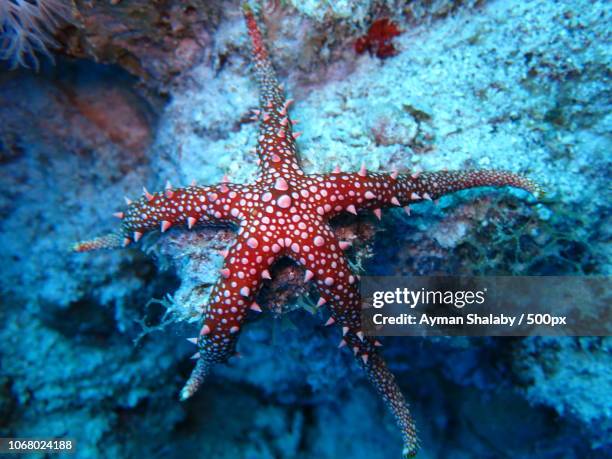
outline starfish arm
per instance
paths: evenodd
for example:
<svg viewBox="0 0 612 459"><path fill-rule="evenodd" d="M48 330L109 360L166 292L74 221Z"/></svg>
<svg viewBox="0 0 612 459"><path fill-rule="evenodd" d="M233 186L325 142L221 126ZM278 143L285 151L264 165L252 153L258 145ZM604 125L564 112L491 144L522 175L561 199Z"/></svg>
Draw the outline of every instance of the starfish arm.
<svg viewBox="0 0 612 459"><path fill-rule="evenodd" d="M257 153L260 159L261 178L265 180L281 172L285 175L304 175L297 161L295 139L299 135L292 132L292 126L296 121L289 118L288 110L291 102L286 100L269 57L264 41L253 12L249 7L245 5L244 13L248 31L251 38L253 59L255 66L255 71L260 90L260 110L255 110L255 115L260 121Z"/></svg>
<svg viewBox="0 0 612 459"><path fill-rule="evenodd" d="M247 186L226 183L216 186L191 186L183 188L174 189L167 187L165 191L151 194L146 190L142 197L134 201L126 200L127 204L125 211L114 214L121 219L121 227L113 233L90 240L76 243L73 247L73 251L82 252L105 248L114 248L128 245L133 242L137 242L145 233L158 229L164 232L172 226L183 225L190 228L199 223L237 223L243 216L237 204L241 195L251 188Z"/></svg>
<svg viewBox="0 0 612 459"><path fill-rule="evenodd" d="M185 400L194 394L214 364L226 362L235 353L236 343L245 318L249 309L258 312L262 311L254 301L257 293L264 279L269 277L267 269L276 259L278 255L270 251L268 247L259 241L259 236L254 231L246 225L226 255L224 265L220 272L221 276L211 293L209 303L205 309L202 325L197 342L198 348L198 361L189 379L180 393L181 400Z"/></svg>
<svg viewBox="0 0 612 459"><path fill-rule="evenodd" d="M318 305L329 305L332 314L327 325L338 324L342 329L343 337L339 347L349 346L358 362L393 414L402 432L404 443L404 453L406 457L416 454L418 443L415 426L404 397L392 374L376 350L378 342L370 337L366 337L361 330L361 302L357 279L350 270L339 243L329 227L323 224L323 228L309 241L303 241L295 247L294 254L290 256L306 269L306 280L314 279L321 296ZM304 251L305 246L311 247L308 251Z"/></svg>
<svg viewBox="0 0 612 459"><path fill-rule="evenodd" d="M427 199L435 199L444 195L469 188L491 186L497 187L511 186L523 189L537 196L543 193L538 185L523 176L506 171L484 170L424 172L419 174L370 173L363 170L357 173L335 173L328 176L309 176L313 182L320 177L325 177L325 186L319 185L311 202L317 209L317 213L331 217L345 211L356 213L361 210L372 209L376 211L381 208L395 206L404 206Z"/></svg>
<svg viewBox="0 0 612 459"><path fill-rule="evenodd" d="M405 188L399 188L406 203L412 200L411 194L415 192L423 199L436 199L440 197L457 191L479 187L501 187L508 186L523 189L538 198L542 193L542 189L533 181L522 175L502 170L467 170L463 171L449 171L427 172L412 175L402 175L401 179L405 184Z"/></svg>
<svg viewBox="0 0 612 459"><path fill-rule="evenodd" d="M380 355L375 351L370 351L370 355L367 360L361 359L359 363L366 373L370 381L375 387L377 391L393 415L400 430L402 437L403 443L402 458L415 457L419 449L419 441L415 424L404 396L395 380L395 378ZM363 351L358 351L357 354L359 356ZM349 347L353 343L348 343Z"/></svg>
<svg viewBox="0 0 612 459"><path fill-rule="evenodd" d="M355 333L361 330L359 299L359 293L356 288L357 280L350 270L348 263L342 251L341 245L331 229L326 223L321 220L313 223L317 231L304 233L305 238L296 240L291 246L292 250L286 254L306 269L306 282L314 278L321 297L319 304L325 304L329 303L332 307L334 321Z"/></svg>

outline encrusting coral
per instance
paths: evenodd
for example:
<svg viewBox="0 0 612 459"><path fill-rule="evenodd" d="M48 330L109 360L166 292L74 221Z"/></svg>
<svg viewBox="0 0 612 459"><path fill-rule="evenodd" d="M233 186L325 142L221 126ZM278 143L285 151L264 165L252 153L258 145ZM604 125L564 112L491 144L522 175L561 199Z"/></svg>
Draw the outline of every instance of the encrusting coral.
<svg viewBox="0 0 612 459"><path fill-rule="evenodd" d="M235 184L225 179L219 185L174 188L168 183L164 191L155 193L144 192L144 196L134 201L127 200L128 209L115 215L123 221L118 231L92 240L76 243L74 250L80 252L103 248L126 246L138 241L145 233L161 228L162 233L174 226L185 225L190 229L199 224L231 223L239 227L236 240L227 251L219 279L210 296L210 303L205 307L199 336L190 340L198 345L197 364L179 397L183 400L193 395L216 363L224 363L234 354L238 336L249 311L262 311L254 299L263 283L271 277L269 269L279 258L288 257L305 269L305 281L315 280L320 296L317 307L327 305L332 313L326 325L338 324L343 332L339 347L349 348L394 415L403 435L403 457L414 456L419 448L416 430L403 394L376 348L381 345L376 339L365 335L361 329L359 279L352 273L343 252L351 245L335 235L327 221L345 211L354 214L370 209L380 219L382 208L402 206L408 211L411 203L433 199L463 189L485 186L514 186L538 195L539 187L528 179L509 172L488 170L452 171L414 173L371 173L364 166L356 173L346 173L337 168L330 174L306 175L299 164L295 139L299 136L288 113L291 100L286 100L271 63L253 12L245 5L244 14L251 39L255 71L260 87L260 109L253 112L260 123L260 134L258 139L259 175L253 183Z"/></svg>
<svg viewBox="0 0 612 459"><path fill-rule="evenodd" d="M382 59L396 55L398 51L392 42L393 38L400 35L402 32L394 22L387 18L382 18L374 21L368 30L366 34L360 37L355 41L354 48L358 54L362 54L367 51L371 54L375 54L378 58Z"/></svg>

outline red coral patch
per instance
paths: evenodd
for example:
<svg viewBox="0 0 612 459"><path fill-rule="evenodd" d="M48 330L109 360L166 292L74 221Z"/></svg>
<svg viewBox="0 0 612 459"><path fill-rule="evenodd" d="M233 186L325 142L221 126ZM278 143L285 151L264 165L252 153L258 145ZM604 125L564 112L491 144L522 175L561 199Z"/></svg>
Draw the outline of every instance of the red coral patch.
<svg viewBox="0 0 612 459"><path fill-rule="evenodd" d="M398 51L392 42L393 38L400 35L402 32L394 22L387 18L382 18L374 21L365 35L357 39L354 45L355 50L358 54L362 54L367 51L371 54L373 54L382 59L396 55Z"/></svg>

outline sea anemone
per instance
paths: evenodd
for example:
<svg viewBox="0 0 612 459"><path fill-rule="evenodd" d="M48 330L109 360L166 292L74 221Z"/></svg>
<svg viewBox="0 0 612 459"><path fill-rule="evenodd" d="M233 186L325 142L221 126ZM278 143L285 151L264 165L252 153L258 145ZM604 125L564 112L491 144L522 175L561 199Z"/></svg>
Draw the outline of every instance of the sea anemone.
<svg viewBox="0 0 612 459"><path fill-rule="evenodd" d="M0 60L9 60L14 68L20 65L24 67L38 69L39 65L37 53L46 54L53 62L53 58L48 50L48 46L58 46L52 34L62 20L67 20L70 16L70 7L66 0L0 0Z"/></svg>

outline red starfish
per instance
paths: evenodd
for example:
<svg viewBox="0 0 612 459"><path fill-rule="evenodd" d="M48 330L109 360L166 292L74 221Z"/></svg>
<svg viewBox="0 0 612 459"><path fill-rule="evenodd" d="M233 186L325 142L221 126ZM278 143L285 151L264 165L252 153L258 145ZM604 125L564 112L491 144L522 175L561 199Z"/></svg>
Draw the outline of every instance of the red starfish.
<svg viewBox="0 0 612 459"><path fill-rule="evenodd" d="M286 100L278 82L252 11L245 6L245 17L252 44L256 75L260 86L260 132L257 149L260 162L259 177L251 184L222 183L214 186L192 186L176 189L168 185L165 191L152 194L145 190L142 198L128 204L127 210L116 214L122 221L121 228L115 233L75 245L75 251L82 251L128 245L139 240L144 233L161 228L162 233L177 225L186 225L189 229L200 223L231 222L239 226L236 240L228 250L220 278L211 293L197 342L199 350L197 364L180 395L183 400L193 395L214 364L224 362L235 353L236 342L248 310L262 311L254 299L263 282L270 277L269 267L281 257L289 257L305 269L305 281L315 280L320 296L318 306L329 305L331 315L326 325L339 324L343 336L339 347L348 346L394 415L403 435L405 457L416 454L418 443L415 428L404 397L382 358L376 350L381 343L361 332L358 278L351 271L343 252L350 244L337 238L328 224L329 219L343 212L356 213L371 209L379 218L383 207L404 206L426 199L433 199L458 190L481 186L515 186L537 194L538 187L528 179L508 172L490 171L450 171L415 174L370 173L363 167L357 173L343 173L337 168L330 174L305 175L298 162L293 125L288 113L291 100Z"/></svg>

